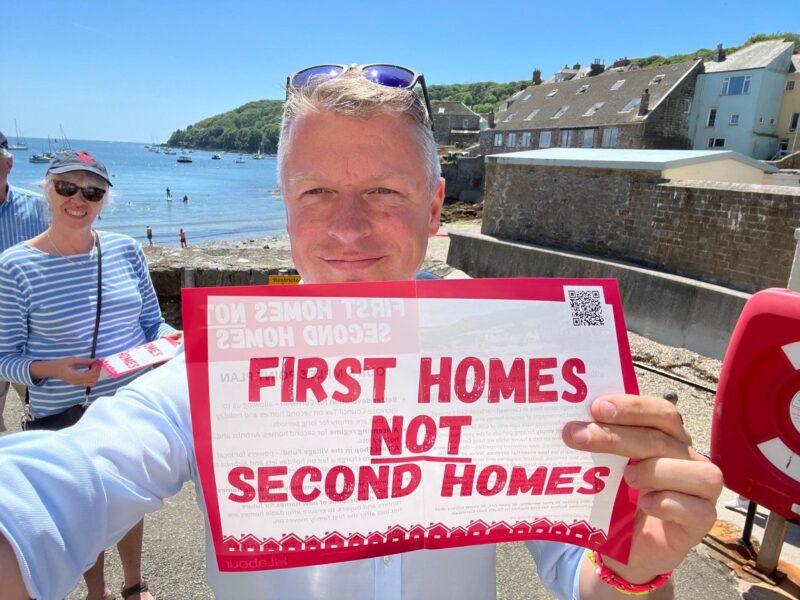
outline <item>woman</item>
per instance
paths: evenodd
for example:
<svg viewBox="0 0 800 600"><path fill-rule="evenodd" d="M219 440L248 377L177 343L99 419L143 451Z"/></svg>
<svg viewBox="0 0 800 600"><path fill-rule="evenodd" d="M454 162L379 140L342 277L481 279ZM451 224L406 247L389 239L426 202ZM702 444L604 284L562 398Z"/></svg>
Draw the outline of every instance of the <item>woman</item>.
<svg viewBox="0 0 800 600"><path fill-rule="evenodd" d="M101 396L109 396L138 374L99 380L100 369L93 357L105 357L166 335L179 340L182 334L164 323L140 245L127 235L98 232L91 227L103 207L111 183L104 165L86 152L74 152L58 157L48 169L42 189L52 214L52 225L43 233L0 254L0 378L28 385L30 428L60 429L79 419L82 408ZM118 545L125 578L121 597L133 600L153 600L141 575L143 520L122 538ZM85 575L89 600L113 597L105 582L103 570L104 553Z"/></svg>

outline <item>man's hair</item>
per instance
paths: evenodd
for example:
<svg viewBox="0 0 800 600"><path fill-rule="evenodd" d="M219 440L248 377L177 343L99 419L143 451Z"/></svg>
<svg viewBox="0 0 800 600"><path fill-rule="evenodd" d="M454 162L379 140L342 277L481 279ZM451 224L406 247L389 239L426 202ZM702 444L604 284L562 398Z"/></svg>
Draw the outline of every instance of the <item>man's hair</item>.
<svg viewBox="0 0 800 600"><path fill-rule="evenodd" d="M441 172L436 143L433 136L430 119L424 103L418 95L409 89L387 87L370 82L356 71L350 70L338 77L320 83L303 86L299 88L289 88L283 112L277 159L279 185L283 185L282 165L284 161L290 128L296 119L305 114L326 111L354 118L367 119L383 112L403 114L410 118L415 126L421 157L425 163L428 186L432 194L438 184Z"/></svg>

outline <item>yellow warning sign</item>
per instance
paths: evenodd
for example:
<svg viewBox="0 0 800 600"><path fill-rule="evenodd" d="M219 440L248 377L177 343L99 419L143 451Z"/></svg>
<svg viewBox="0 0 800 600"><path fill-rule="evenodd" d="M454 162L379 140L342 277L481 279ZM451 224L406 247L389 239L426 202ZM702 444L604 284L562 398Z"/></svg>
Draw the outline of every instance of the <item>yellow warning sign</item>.
<svg viewBox="0 0 800 600"><path fill-rule="evenodd" d="M268 275L268 285L294 285L299 284L301 279L300 275Z"/></svg>

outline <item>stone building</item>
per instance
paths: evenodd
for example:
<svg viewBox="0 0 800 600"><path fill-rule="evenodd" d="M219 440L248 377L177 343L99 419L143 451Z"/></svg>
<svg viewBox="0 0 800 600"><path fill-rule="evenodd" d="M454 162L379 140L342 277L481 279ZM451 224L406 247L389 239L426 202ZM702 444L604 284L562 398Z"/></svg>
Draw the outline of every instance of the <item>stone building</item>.
<svg viewBox="0 0 800 600"><path fill-rule="evenodd" d="M690 148L689 119L692 100L698 75L703 69L702 60L645 69L632 69L626 66L609 69L594 75L597 70L578 70L573 78L529 86L504 102L495 118L495 127L481 132L481 154L488 154L554 147L589 148L679 149Z"/></svg>
<svg viewBox="0 0 800 600"><path fill-rule="evenodd" d="M800 128L800 55L792 55L791 60L791 67L786 78L777 129L777 133L779 140L779 154L783 156L800 151L800 137L797 132Z"/></svg>
<svg viewBox="0 0 800 600"><path fill-rule="evenodd" d="M439 101L432 101L431 105L435 139L438 146L447 146L451 145L464 146L477 143L480 130L480 116L461 102Z"/></svg>

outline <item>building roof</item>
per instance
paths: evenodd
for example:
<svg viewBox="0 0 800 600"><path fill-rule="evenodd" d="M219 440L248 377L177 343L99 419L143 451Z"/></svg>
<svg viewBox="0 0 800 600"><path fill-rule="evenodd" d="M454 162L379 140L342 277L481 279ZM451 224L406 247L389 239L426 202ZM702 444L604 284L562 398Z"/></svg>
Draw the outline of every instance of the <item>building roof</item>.
<svg viewBox="0 0 800 600"><path fill-rule="evenodd" d="M793 42L785 42L781 40L770 40L752 44L731 54L722 62L709 61L705 63L705 72L709 73L742 70L765 68L784 52L793 48Z"/></svg>
<svg viewBox="0 0 800 600"><path fill-rule="evenodd" d="M707 163L722 160L735 160L769 173L779 171L774 166L733 151L709 150L704 151L694 150L659 150L625 149L551 148L537 150L496 154L486 157L496 162L506 164L619 169L644 170L662 170L686 166Z"/></svg>
<svg viewBox="0 0 800 600"><path fill-rule="evenodd" d="M461 102L445 101L432 101L431 104L433 115L440 114L451 116L480 116ZM445 110L440 112L440 108Z"/></svg>
<svg viewBox="0 0 800 600"><path fill-rule="evenodd" d="M796 54L792 55L791 60L792 65L790 69L790 72L800 72L800 54Z"/></svg>
<svg viewBox="0 0 800 600"><path fill-rule="evenodd" d="M701 61L689 62L624 72L610 70L595 76L529 86L507 101L511 104L495 116L496 131L510 130L514 131L592 127L640 122L645 118L637 115L638 103L645 89L650 91L650 113L666 98L675 85L696 69L702 70ZM557 119L553 116L563 107L569 107Z"/></svg>

